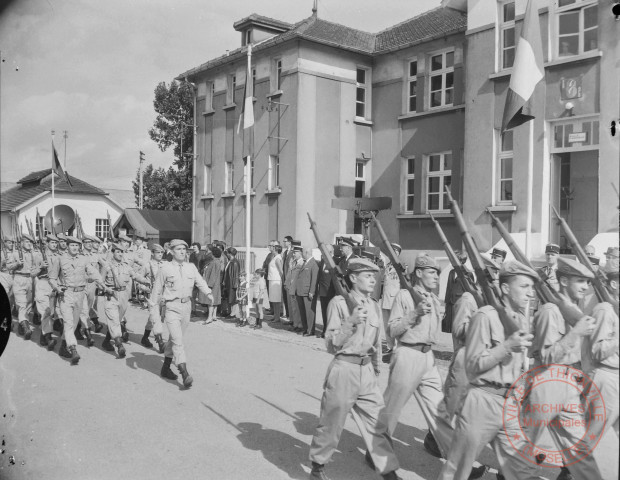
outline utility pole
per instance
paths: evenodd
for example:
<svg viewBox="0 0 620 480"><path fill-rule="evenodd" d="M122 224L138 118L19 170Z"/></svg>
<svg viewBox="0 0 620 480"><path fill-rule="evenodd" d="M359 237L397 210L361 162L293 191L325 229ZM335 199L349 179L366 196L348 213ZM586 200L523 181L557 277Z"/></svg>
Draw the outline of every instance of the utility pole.
<svg viewBox="0 0 620 480"><path fill-rule="evenodd" d="M145 160L145 155L141 150L139 153L139 209L143 209L143 164Z"/></svg>
<svg viewBox="0 0 620 480"><path fill-rule="evenodd" d="M66 130L63 131L64 145L64 165L65 173L67 170L66 164L67 154L67 147L68 131Z"/></svg>

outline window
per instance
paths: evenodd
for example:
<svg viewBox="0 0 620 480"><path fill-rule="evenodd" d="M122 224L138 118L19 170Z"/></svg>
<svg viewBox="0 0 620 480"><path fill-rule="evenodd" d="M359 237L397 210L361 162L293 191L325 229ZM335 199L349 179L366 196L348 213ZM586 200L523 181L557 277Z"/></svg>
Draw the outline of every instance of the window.
<svg viewBox="0 0 620 480"><path fill-rule="evenodd" d="M498 158L498 185L497 202L500 204L512 203L513 197L513 130L509 130L500 135Z"/></svg>
<svg viewBox="0 0 620 480"><path fill-rule="evenodd" d="M207 82L206 85L206 110L213 110L213 105L215 89L215 82L211 81L213 82Z"/></svg>
<svg viewBox="0 0 620 480"><path fill-rule="evenodd" d="M237 84L236 85L237 80L235 74L232 74L228 76L227 92L227 104L231 104L234 103L234 96Z"/></svg>
<svg viewBox="0 0 620 480"><path fill-rule="evenodd" d="M95 221L95 234L98 238L102 239L107 237L109 233L109 226L108 219L97 218Z"/></svg>
<svg viewBox="0 0 620 480"><path fill-rule="evenodd" d="M407 112L411 113L417 111L417 60L412 60L408 62L408 69L407 92Z"/></svg>
<svg viewBox="0 0 620 480"><path fill-rule="evenodd" d="M515 26L515 1L508 1L499 5L500 11L500 26L499 30L500 40L500 59L501 69L507 69L512 67L514 63L516 49Z"/></svg>
<svg viewBox="0 0 620 480"><path fill-rule="evenodd" d="M203 195L210 195L212 192L212 183L211 166L209 165L205 165L204 167L203 190Z"/></svg>
<svg viewBox="0 0 620 480"><path fill-rule="evenodd" d="M432 211L449 211L449 204L444 187L450 186L451 182L452 152L443 152L441 153L432 154L427 157L427 191L426 189L427 210Z"/></svg>
<svg viewBox="0 0 620 480"><path fill-rule="evenodd" d="M268 184L268 190L273 190L280 187L279 182L280 178L279 171L280 164L279 160L279 156L270 155L269 159Z"/></svg>
<svg viewBox="0 0 620 480"><path fill-rule="evenodd" d="M557 25L558 39L557 48L558 56L562 57L581 54L598 49L598 25L597 21L598 9L597 4L590 1L580 0L559 0L557 11Z"/></svg>
<svg viewBox="0 0 620 480"><path fill-rule="evenodd" d="M253 68L252 71L252 91L254 98L256 95L256 85L257 73L256 68Z"/></svg>
<svg viewBox="0 0 620 480"><path fill-rule="evenodd" d="M251 36L252 32L251 30L246 30L245 33L245 45L250 44L251 42L252 34Z"/></svg>
<svg viewBox="0 0 620 480"><path fill-rule="evenodd" d="M370 110L369 105L369 91L368 87L370 78L370 73L369 69L359 68L356 71L356 117L363 118L369 118L368 114Z"/></svg>
<svg viewBox="0 0 620 480"><path fill-rule="evenodd" d="M255 163L253 159L251 162L250 183L250 189L252 192L254 185L254 173ZM247 181L245 164L244 162L243 177L243 186L242 190L245 194L246 190L246 181Z"/></svg>
<svg viewBox="0 0 620 480"><path fill-rule="evenodd" d="M271 88L272 92L276 91L281 90L282 84L282 59L274 59L272 63Z"/></svg>
<svg viewBox="0 0 620 480"><path fill-rule="evenodd" d="M430 73L429 78L430 96L430 107L434 108L438 107L449 106L453 104L454 81L454 51L449 51L430 56Z"/></svg>
<svg viewBox="0 0 620 480"><path fill-rule="evenodd" d="M410 213L414 213L415 186L415 158L413 157L405 160L405 173L404 177L405 181L405 212Z"/></svg>
<svg viewBox="0 0 620 480"><path fill-rule="evenodd" d="M360 198L364 196L365 192L365 178L366 162L357 160L356 164L355 183L355 197Z"/></svg>
<svg viewBox="0 0 620 480"><path fill-rule="evenodd" d="M225 189L224 193L234 193L233 188L234 166L232 162L225 162L225 181L224 183Z"/></svg>

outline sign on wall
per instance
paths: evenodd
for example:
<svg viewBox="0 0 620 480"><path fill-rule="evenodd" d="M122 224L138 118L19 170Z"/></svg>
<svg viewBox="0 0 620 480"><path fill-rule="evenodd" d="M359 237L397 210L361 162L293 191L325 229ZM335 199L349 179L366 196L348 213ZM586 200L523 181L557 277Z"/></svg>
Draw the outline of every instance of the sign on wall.
<svg viewBox="0 0 620 480"><path fill-rule="evenodd" d="M560 85L561 99L566 100L578 98L582 98L582 75L577 77L570 77L564 78L563 76L560 80Z"/></svg>

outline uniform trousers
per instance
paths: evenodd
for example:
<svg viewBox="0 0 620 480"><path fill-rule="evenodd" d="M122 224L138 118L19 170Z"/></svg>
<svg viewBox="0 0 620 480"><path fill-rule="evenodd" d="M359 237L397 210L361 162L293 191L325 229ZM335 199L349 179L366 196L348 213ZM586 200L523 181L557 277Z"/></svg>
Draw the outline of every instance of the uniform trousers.
<svg viewBox="0 0 620 480"><path fill-rule="evenodd" d="M159 335L163 334L163 326L162 319L165 315L165 304L161 304L153 305L149 302L149 314L145 328L147 330L151 330L154 335Z"/></svg>
<svg viewBox="0 0 620 480"><path fill-rule="evenodd" d="M94 317L91 317L91 311L93 311L95 294L96 285L93 281L93 283L87 283L85 291L83 308L80 315L80 322L84 328L92 329L95 326L91 319L97 317L96 312ZM92 296L92 302L91 299L91 294Z"/></svg>
<svg viewBox="0 0 620 480"><path fill-rule="evenodd" d="M13 288L13 292L18 312L18 322L29 321L30 315L32 311L33 295L33 279L29 276L15 274Z"/></svg>
<svg viewBox="0 0 620 480"><path fill-rule="evenodd" d="M486 391L476 387L472 387L467 394L464 404L457 418L453 441L445 464L438 478L440 480L467 480L471 471L472 465L486 445L491 443L495 451L501 472L507 480L523 480L544 479L536 473L537 468L534 464L522 458L509 441L508 436L522 435L517 421L504 423L503 410L505 406L505 400L508 404L506 408L517 409L517 401L512 397L506 399L500 395Z"/></svg>
<svg viewBox="0 0 620 480"><path fill-rule="evenodd" d="M53 290L49 282L48 278L35 278L35 299L37 310L41 316L41 323L42 335L52 332L52 319L51 315L53 306L52 301L52 292Z"/></svg>
<svg viewBox="0 0 620 480"><path fill-rule="evenodd" d="M6 293L8 298L11 299L14 280L13 282L13 276L7 271L1 271L0 274L0 284L4 289Z"/></svg>
<svg viewBox="0 0 620 480"><path fill-rule="evenodd" d="M76 346L77 342L74 331L79 322L80 315L83 309L84 303L85 291L75 292L71 289L67 289L62 296L58 298L60 314L63 321L63 338L66 342L67 346Z"/></svg>
<svg viewBox="0 0 620 480"><path fill-rule="evenodd" d="M349 412L351 412L378 472L384 474L398 469L399 465L392 446L392 441L385 424L380 422L379 413L384 405L372 364L358 365L334 358L328 368L324 384L319 423L310 448L309 457L311 461L322 465L328 462L337 448Z"/></svg>
<svg viewBox="0 0 620 480"><path fill-rule="evenodd" d="M173 358L175 365L186 363L186 356L183 341L183 336L187 327L190 323L191 307L191 302L182 302L178 300L166 303L165 310L164 322L168 329L169 333L169 337L165 349L164 356Z"/></svg>
<svg viewBox="0 0 620 480"><path fill-rule="evenodd" d="M97 284L95 282L87 283L86 292L86 296L88 304L88 313L89 319L97 318L98 316L95 303L97 300L96 292L97 288Z"/></svg>
<svg viewBox="0 0 620 480"><path fill-rule="evenodd" d="M104 310L110 335L113 338L121 337L122 333L121 326L121 322L129 306L129 295L123 291L115 291L113 296L112 294L109 299L104 296L105 300Z"/></svg>
<svg viewBox="0 0 620 480"><path fill-rule="evenodd" d="M619 374L618 368L614 370L602 368L597 368L590 373L590 377L600 393L604 404L605 412L605 421L603 421L602 411L590 408L586 415L586 419L592 419L592 423L589 429L588 433L595 434L597 439L602 433L607 431L611 426L614 430L617 437L619 434ZM590 403L588 407L601 406L600 398L596 402ZM590 389L590 395L597 391Z"/></svg>
<svg viewBox="0 0 620 480"><path fill-rule="evenodd" d="M382 411L382 419L388 426L390 434L393 434L402 410L413 394L421 409L429 428L445 457L449 450L453 434L453 429L443 401L442 381L432 351L424 353L402 345L397 347L391 360L388 384L385 393L385 407Z"/></svg>
<svg viewBox="0 0 620 480"><path fill-rule="evenodd" d="M458 409L463 405L463 402L469 388L469 382L465 368L465 347L460 347L453 356L444 385L444 400L448 414L452 418L458 413Z"/></svg>
<svg viewBox="0 0 620 480"><path fill-rule="evenodd" d="M391 311L390 309L386 309L382 308L382 320L383 318L382 327L382 339L385 343L389 349L393 349L395 344L394 338L389 335L389 329L388 324Z"/></svg>

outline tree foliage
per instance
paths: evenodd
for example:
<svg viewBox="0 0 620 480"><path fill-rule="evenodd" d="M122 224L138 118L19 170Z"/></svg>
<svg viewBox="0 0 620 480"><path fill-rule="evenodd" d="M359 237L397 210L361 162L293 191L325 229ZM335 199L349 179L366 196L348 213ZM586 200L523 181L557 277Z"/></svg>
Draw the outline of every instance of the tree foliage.
<svg viewBox="0 0 620 480"><path fill-rule="evenodd" d="M173 146L173 164L166 170L162 167L155 169L151 163L145 169L143 175L143 206L147 209L170 210L190 210L192 199L193 107L193 87L191 83L173 81L168 85L164 82L160 82L155 89L154 108L157 116L152 127L149 131L149 136L158 146L162 152ZM139 171L132 184L137 203L139 203Z"/></svg>

